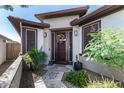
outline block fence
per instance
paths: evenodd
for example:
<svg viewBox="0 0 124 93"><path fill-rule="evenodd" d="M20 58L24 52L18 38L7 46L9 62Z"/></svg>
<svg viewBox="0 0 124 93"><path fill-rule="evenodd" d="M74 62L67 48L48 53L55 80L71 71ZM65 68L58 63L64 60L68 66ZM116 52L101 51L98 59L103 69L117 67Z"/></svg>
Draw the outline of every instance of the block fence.
<svg viewBox="0 0 124 93"><path fill-rule="evenodd" d="M19 88L20 82L22 71L22 58L20 55L10 66L0 77L0 88Z"/></svg>

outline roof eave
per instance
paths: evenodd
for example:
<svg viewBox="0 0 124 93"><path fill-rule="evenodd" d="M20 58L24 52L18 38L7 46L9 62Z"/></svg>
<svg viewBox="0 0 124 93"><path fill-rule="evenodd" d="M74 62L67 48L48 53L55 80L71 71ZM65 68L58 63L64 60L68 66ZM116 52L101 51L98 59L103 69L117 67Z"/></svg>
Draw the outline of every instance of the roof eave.
<svg viewBox="0 0 124 93"><path fill-rule="evenodd" d="M28 26L37 28L41 28L41 29L45 28L49 28L51 26L49 24L45 23L39 23L27 20L18 18L11 16L6 17L8 18L8 19L14 27L19 34L20 30L20 24L21 22L23 26Z"/></svg>
<svg viewBox="0 0 124 93"><path fill-rule="evenodd" d="M20 26L18 23L15 25L13 21L13 19L9 16L7 17L10 22L13 26L19 35L20 35L20 29L19 25ZM15 26L18 25L18 27L17 26ZM19 29L17 28L19 27L19 28Z"/></svg>
<svg viewBox="0 0 124 93"><path fill-rule="evenodd" d="M77 8L66 9L57 11L50 12L38 14L35 14L35 17L42 21L44 19L48 17L49 18L55 18L60 16L61 18L63 13L63 16L78 15L82 15L86 14L86 13L89 8L88 4L87 6L85 6ZM56 17L53 17L53 14L55 16L56 14ZM78 13L73 13L76 12ZM65 13L65 14L64 15L64 13Z"/></svg>
<svg viewBox="0 0 124 93"><path fill-rule="evenodd" d="M78 25L80 26L88 22L90 22L94 20L98 19L102 17L110 14L117 11L118 9L118 11L123 8L124 8L124 6L120 5L106 5L104 6L103 6L96 10L90 13L85 16L82 17L77 20L73 20L70 24L73 26ZM95 15L97 15L95 19L95 17L93 18L91 18ZM100 10L100 11L99 12L99 10ZM103 13L105 14L102 14ZM98 16L98 14L99 14L99 15ZM103 15L100 15L101 14ZM88 21L89 20L91 21Z"/></svg>

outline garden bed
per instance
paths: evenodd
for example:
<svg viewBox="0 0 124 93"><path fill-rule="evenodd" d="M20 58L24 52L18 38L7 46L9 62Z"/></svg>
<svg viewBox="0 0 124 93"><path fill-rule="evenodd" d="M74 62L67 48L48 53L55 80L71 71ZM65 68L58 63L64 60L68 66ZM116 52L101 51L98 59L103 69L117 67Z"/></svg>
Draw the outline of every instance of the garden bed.
<svg viewBox="0 0 124 93"><path fill-rule="evenodd" d="M62 81L65 85L67 88L79 88L73 85L67 81L65 80L66 76L66 74L69 72L66 72L63 74Z"/></svg>
<svg viewBox="0 0 124 93"><path fill-rule="evenodd" d="M118 67L114 67L108 66L99 62L90 61L86 61L84 57L80 57L80 60L83 64L83 68L98 74L103 75L112 79L122 82L124 82L124 70Z"/></svg>
<svg viewBox="0 0 124 93"><path fill-rule="evenodd" d="M30 71L23 69L21 80L20 84L20 88L35 88L35 87L34 83L43 75L46 73L46 70L42 69L46 66L44 65L40 65L39 69L35 71Z"/></svg>
<svg viewBox="0 0 124 93"><path fill-rule="evenodd" d="M101 81L103 80L104 77L104 79L113 80L112 78L102 75L99 74L86 69L85 69L92 80L96 80ZM118 82L119 83L119 87L124 87L124 86L123 82L120 82L116 80L114 80L114 82Z"/></svg>
<svg viewBox="0 0 124 93"><path fill-rule="evenodd" d="M92 81L96 81L100 82L104 80L102 79L106 80L104 79L111 81L115 81L113 82L118 83L118 87L123 88L124 86L124 84L121 82L117 81L105 76L101 76L101 75L93 72L89 70L83 69L84 70L85 70ZM68 88L80 88L76 86L65 80L66 76L69 72L65 72L63 76L62 81Z"/></svg>

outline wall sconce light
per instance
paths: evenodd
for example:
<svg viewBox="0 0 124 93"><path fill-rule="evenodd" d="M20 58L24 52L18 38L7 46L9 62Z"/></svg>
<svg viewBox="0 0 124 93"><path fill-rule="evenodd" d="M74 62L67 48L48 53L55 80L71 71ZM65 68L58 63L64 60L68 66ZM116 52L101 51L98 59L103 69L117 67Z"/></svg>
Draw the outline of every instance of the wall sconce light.
<svg viewBox="0 0 124 93"><path fill-rule="evenodd" d="M76 29L74 32L75 37L76 36L78 36L78 31Z"/></svg>
<svg viewBox="0 0 124 93"><path fill-rule="evenodd" d="M47 37L47 33L45 31L43 35L45 39Z"/></svg>

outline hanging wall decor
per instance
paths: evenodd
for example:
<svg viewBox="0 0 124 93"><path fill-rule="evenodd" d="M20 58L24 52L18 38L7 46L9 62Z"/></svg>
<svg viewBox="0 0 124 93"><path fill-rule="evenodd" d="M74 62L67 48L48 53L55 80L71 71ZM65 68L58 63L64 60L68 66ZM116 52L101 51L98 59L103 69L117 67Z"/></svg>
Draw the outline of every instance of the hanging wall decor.
<svg viewBox="0 0 124 93"><path fill-rule="evenodd" d="M65 41L66 40L64 35L63 34L59 34L58 36L57 34L57 43L61 43Z"/></svg>

